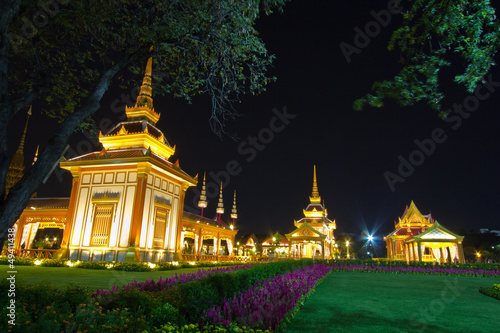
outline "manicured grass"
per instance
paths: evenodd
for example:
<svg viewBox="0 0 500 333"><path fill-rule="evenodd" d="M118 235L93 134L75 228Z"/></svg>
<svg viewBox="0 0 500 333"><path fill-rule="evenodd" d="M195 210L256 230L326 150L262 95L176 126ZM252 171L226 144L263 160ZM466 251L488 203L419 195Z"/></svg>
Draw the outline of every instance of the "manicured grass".
<svg viewBox="0 0 500 333"><path fill-rule="evenodd" d="M16 280L30 283L34 283L44 281L48 281L52 282L57 286L63 287L70 283L87 286L96 289L109 289L114 285L122 285L133 281L134 279L139 282L152 279L156 280L161 277L165 278L177 274L196 272L199 268L184 268L175 270L146 272L135 272L108 270L101 270L58 267L19 266L16 266Z"/></svg>
<svg viewBox="0 0 500 333"><path fill-rule="evenodd" d="M489 332L500 332L499 320L500 302L477 291L480 286L490 286L494 283L499 283L498 279L454 276L340 272L333 272L323 282L306 302L288 328L286 332Z"/></svg>

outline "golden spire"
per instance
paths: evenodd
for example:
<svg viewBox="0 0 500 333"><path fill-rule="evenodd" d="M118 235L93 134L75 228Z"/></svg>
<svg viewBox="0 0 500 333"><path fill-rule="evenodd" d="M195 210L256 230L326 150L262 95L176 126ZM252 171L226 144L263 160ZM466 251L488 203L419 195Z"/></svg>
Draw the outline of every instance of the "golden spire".
<svg viewBox="0 0 500 333"><path fill-rule="evenodd" d="M18 148L13 156L7 172L5 183L5 197L7 196L10 189L12 187L22 178L24 171L24 146L27 129L29 120L32 113L32 107L30 106L28 113L28 115L20 142Z"/></svg>
<svg viewBox="0 0 500 333"><path fill-rule="evenodd" d="M27 120L26 121L25 126L21 140L19 145L18 150L19 151L20 151L22 155L24 151L24 146L25 138L27 130L28 124L30 117L32 114L32 106L30 106L30 107L27 114L28 114Z"/></svg>
<svg viewBox="0 0 500 333"><path fill-rule="evenodd" d="M236 189L234 192L234 197L232 209L231 214L231 218L236 219L237 219L238 216L237 215L236 198Z"/></svg>
<svg viewBox="0 0 500 333"><path fill-rule="evenodd" d="M206 171L204 174L202 189L200 196L200 200L198 202L198 207L202 208L206 208L207 206L206 188L206 183L205 185L206 177Z"/></svg>
<svg viewBox="0 0 500 333"><path fill-rule="evenodd" d="M154 111L152 93L152 57L150 57L147 62L145 73L138 97L134 106L135 107L126 107L126 112L128 120L135 119L146 119L154 125L159 120L160 114Z"/></svg>
<svg viewBox="0 0 500 333"><path fill-rule="evenodd" d="M153 110L152 87L152 57L150 57L147 62L145 73L138 98L137 99L135 106L136 107L147 105Z"/></svg>
<svg viewBox="0 0 500 333"><path fill-rule="evenodd" d="M222 189L222 183L221 181L220 192L218 206L217 205L216 213L221 214L225 213L224 212L223 198Z"/></svg>
<svg viewBox="0 0 500 333"><path fill-rule="evenodd" d="M314 165L313 184L312 190L312 194L310 198L310 202L313 203L319 203L321 202L321 198L319 195L319 193L317 183L316 170L316 166Z"/></svg>
<svg viewBox="0 0 500 333"><path fill-rule="evenodd" d="M37 160L38 159L39 145L37 145L37 146L33 162L32 164L34 164Z"/></svg>

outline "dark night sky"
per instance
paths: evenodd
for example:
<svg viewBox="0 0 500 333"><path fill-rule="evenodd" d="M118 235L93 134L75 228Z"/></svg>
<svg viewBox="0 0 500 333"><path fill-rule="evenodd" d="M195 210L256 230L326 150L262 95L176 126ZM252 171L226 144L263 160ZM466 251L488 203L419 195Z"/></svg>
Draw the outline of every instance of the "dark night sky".
<svg viewBox="0 0 500 333"><path fill-rule="evenodd" d="M272 73L278 77L277 82L269 86L267 92L259 96L246 96L237 107L242 116L229 127L238 133L239 143L228 139L221 141L210 130L208 122L211 106L208 97L197 98L192 105L167 97L155 97L155 109L162 114L157 126L163 131L170 143L178 146L172 161L179 159L181 167L191 175L207 173L207 184L217 184L209 175L226 169L228 162L237 161L241 169L239 175L231 176L223 191L227 216L231 207L233 189L237 190L239 217L238 226L242 232L268 233L277 230L285 234L293 230L293 220L302 218L311 191L313 166L317 166L319 191L327 207L330 219L335 219L339 230L357 234L367 230L381 236L393 227L393 222L413 199L423 214L432 211L433 217L450 229L499 228L500 224L497 212L500 180L499 135L500 114L496 106L500 103L500 88L480 105L455 131L425 104L404 109L389 101L383 109L367 109L360 113L352 110L352 101L368 92L375 80L389 79L399 71L398 52L389 52L386 47L389 37L400 18L396 17L357 54L353 54L351 64L347 63L339 46L342 41L352 45L356 27L363 29L373 18L369 11L386 9L388 1L316 1L294 0L286 7L283 15L273 15L260 19L258 27L269 51L277 56ZM447 137L404 182L395 184L395 192L391 191L384 177L386 171L397 173L400 155L407 159L418 148L413 141L428 139L436 128L442 129ZM274 107L281 112L285 108L296 117L270 140L250 161L251 153L238 151L239 144L249 148L249 136L268 135ZM46 184L39 188L39 196L69 196L71 184L69 172L56 171ZM26 156L32 156L37 144L45 143L51 125L39 126L41 120L35 111L27 141ZM123 92L114 87L102 102L103 110L95 118L108 117L117 123L122 113L110 113L112 103ZM461 104L468 95L464 89L453 84L447 84L444 110L456 103ZM83 136L77 136L70 145L80 153L86 152ZM218 192L210 201L205 216L214 216ZM193 202L195 190L189 189L185 207L196 207ZM493 81L500 81L500 70L497 65L491 72ZM25 115L21 115L17 124L21 128L24 124Z"/></svg>

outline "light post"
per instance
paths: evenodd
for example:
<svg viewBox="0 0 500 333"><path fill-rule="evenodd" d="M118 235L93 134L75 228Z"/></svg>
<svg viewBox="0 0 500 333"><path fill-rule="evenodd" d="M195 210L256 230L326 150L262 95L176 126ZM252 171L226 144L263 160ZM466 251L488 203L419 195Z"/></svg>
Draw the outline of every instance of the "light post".
<svg viewBox="0 0 500 333"><path fill-rule="evenodd" d="M349 242L347 239L346 243L347 257L348 258L350 258L349 249Z"/></svg>

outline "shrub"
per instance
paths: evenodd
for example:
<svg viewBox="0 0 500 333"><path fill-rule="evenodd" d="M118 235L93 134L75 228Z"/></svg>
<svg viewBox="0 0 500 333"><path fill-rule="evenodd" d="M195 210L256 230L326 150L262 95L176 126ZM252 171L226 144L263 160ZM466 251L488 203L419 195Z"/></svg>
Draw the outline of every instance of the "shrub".
<svg viewBox="0 0 500 333"><path fill-rule="evenodd" d="M479 292L486 295L500 300L500 284L495 284L491 287L481 287L479 288Z"/></svg>
<svg viewBox="0 0 500 333"><path fill-rule="evenodd" d="M81 261L72 267L88 269L106 269L108 268L107 266L111 263L106 262L96 261L88 262L90 261Z"/></svg>
<svg viewBox="0 0 500 333"><path fill-rule="evenodd" d="M35 258L31 258L15 257L14 262L13 264L17 266L30 266L34 265ZM0 265L7 265L12 263L10 262L9 261L8 256L0 256Z"/></svg>
<svg viewBox="0 0 500 333"><path fill-rule="evenodd" d="M46 259L42 260L40 265L44 267L68 267L66 264L66 260L56 259Z"/></svg>
<svg viewBox="0 0 500 333"><path fill-rule="evenodd" d="M149 265L143 262L117 262L112 268L112 269L122 271L127 271L144 272L148 272L153 270Z"/></svg>

